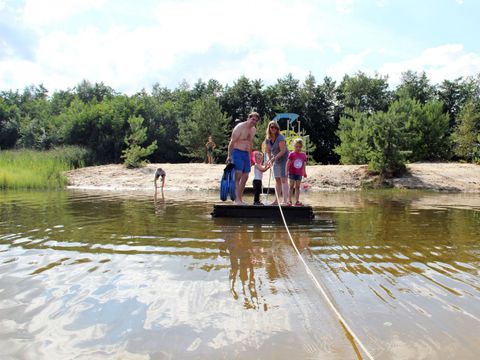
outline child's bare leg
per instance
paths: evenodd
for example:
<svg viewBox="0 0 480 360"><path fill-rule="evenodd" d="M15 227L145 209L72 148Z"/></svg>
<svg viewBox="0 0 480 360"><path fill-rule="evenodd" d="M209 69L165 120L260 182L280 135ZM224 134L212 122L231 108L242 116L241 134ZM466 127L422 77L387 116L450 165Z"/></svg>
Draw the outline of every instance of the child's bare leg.
<svg viewBox="0 0 480 360"><path fill-rule="evenodd" d="M289 181L290 186L289 189L289 201L291 204L292 200L292 194L294 191L295 181L291 179Z"/></svg>
<svg viewBox="0 0 480 360"><path fill-rule="evenodd" d="M299 202L300 188L301 180L296 180L295 183L295 203L298 203Z"/></svg>

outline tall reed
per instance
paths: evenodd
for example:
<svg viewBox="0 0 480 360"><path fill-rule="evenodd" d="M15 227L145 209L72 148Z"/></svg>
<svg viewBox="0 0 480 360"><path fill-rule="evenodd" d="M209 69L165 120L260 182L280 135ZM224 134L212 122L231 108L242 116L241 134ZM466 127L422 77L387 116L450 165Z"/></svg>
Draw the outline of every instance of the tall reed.
<svg viewBox="0 0 480 360"><path fill-rule="evenodd" d="M79 147L69 146L45 151L23 150L0 150L0 189L59 189L65 187L67 182L64 172L74 168L84 166L88 158L88 151Z"/></svg>

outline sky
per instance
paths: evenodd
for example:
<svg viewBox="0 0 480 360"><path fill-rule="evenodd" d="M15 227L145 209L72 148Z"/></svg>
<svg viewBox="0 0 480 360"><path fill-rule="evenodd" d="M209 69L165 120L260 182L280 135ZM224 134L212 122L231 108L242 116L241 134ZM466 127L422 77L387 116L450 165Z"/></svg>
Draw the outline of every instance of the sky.
<svg viewBox="0 0 480 360"><path fill-rule="evenodd" d="M172 88L184 80L191 84L199 80L217 79L223 84L231 84L242 75L255 79L262 79L267 86L289 73L302 80L310 73L320 80L327 76L339 81L345 75L363 71L371 75L377 73L388 76L391 86L398 84L402 72L408 70L425 71L433 83L480 73L480 21L480 1L476 0L153 0L0 0L0 90L20 89L33 84L42 84L51 91L71 88L84 79L94 82L103 82L116 90L129 94L145 89L149 90L155 83Z"/></svg>

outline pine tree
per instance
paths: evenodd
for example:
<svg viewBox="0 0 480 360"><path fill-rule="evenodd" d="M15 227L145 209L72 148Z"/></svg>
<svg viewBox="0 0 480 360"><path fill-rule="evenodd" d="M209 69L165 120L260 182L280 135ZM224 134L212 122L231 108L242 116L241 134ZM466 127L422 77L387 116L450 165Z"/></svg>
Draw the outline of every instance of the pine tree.
<svg viewBox="0 0 480 360"><path fill-rule="evenodd" d="M128 147L122 151L122 157L124 160L124 165L128 168L136 168L144 166L146 162L145 158L152 154L157 148L157 144L156 140L146 147L142 147L142 145L147 139L147 128L142 127L144 121L143 117L137 117L131 116L128 120L130 127L130 133L124 139L125 143Z"/></svg>
<svg viewBox="0 0 480 360"><path fill-rule="evenodd" d="M371 144L369 132L369 115L365 112L361 112L351 109L346 112L346 115L340 118L339 127L338 131L336 133L340 140L340 144L335 148L335 152L341 157L339 161L343 164L366 164L369 159L369 153L371 150Z"/></svg>
<svg viewBox="0 0 480 360"><path fill-rule="evenodd" d="M453 139L455 143L455 154L469 161L475 162L480 160L480 112L477 106L473 102L469 102L464 106L459 115L458 120L458 124L453 134Z"/></svg>
<svg viewBox="0 0 480 360"><path fill-rule="evenodd" d="M191 115L179 122L179 130L177 142L187 150L181 154L192 159L204 161L206 157L206 150L205 145L210 134L217 146L215 150L215 157L226 158L227 147L229 140L229 127L230 119L226 114L222 112L219 103L214 97L208 96L194 101Z"/></svg>

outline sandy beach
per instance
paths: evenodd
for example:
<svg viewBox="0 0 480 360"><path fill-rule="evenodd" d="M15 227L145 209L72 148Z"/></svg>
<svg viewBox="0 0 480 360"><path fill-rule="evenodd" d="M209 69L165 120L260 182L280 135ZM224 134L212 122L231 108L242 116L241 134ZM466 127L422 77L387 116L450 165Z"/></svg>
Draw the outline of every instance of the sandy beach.
<svg viewBox="0 0 480 360"><path fill-rule="evenodd" d="M69 188L121 191L151 191L153 187L153 177L156 168L161 167L167 172L165 191L182 190L186 191L205 190L218 190L224 166L220 164L185 163L183 164L149 164L145 167L140 169L127 169L121 165L117 164L80 168L66 173L69 181ZM387 180L394 188L419 189L447 192L480 192L480 166L471 164L455 163L417 163L407 165L409 172L406 176ZM362 189L362 182L368 180L367 165L316 165L307 167L308 177L305 182L310 185L311 191L353 191ZM264 177L264 186L268 186L268 171ZM251 186L251 179L247 185Z"/></svg>

